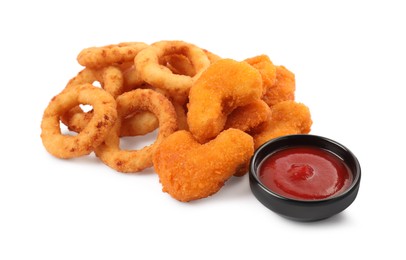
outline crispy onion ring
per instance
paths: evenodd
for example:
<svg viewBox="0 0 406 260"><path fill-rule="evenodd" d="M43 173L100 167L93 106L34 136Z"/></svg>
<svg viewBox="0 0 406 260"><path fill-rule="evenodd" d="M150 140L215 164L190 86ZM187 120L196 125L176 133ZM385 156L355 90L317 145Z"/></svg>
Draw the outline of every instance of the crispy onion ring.
<svg viewBox="0 0 406 260"><path fill-rule="evenodd" d="M223 58L221 58L221 57L216 54L213 53L205 49L202 50L206 53L206 54L210 62L213 63Z"/></svg>
<svg viewBox="0 0 406 260"><path fill-rule="evenodd" d="M41 124L41 137L44 146L49 153L59 158L71 158L89 154L96 147L102 143L111 129L117 117L116 103L113 97L105 91L90 84L83 84L72 88L59 94L52 99L44 112ZM93 115L82 131L75 136L62 135L59 121L62 114L79 104L88 104L93 106Z"/></svg>
<svg viewBox="0 0 406 260"><path fill-rule="evenodd" d="M113 66L109 66L99 69L94 69L86 68L81 71L73 78L69 81L64 90L68 90L73 87L83 84L88 83L92 84L97 81L102 85L100 86L114 97L116 97L123 92L123 77L122 72L119 67Z"/></svg>
<svg viewBox="0 0 406 260"><path fill-rule="evenodd" d="M129 115L125 118L122 119L120 130L120 137L127 136L137 136L144 135L153 131L159 127L159 123L157 117L152 112L148 111L138 111L133 114Z"/></svg>
<svg viewBox="0 0 406 260"><path fill-rule="evenodd" d="M137 89L123 94L116 99L117 105L118 118L113 128L102 145L97 147L95 151L96 155L108 166L120 172L130 173L131 172L137 172L152 166L152 154L163 140L177 129L176 113L172 104L166 97L152 90L146 89ZM148 110L155 114L159 121L159 130L158 137L152 145L147 146L140 150L123 150L119 148L120 140L119 136L122 119L138 110Z"/></svg>
<svg viewBox="0 0 406 260"><path fill-rule="evenodd" d="M170 94L173 100L177 101L180 105L186 102L190 87L192 86L194 82L206 68L210 65L210 61L203 50L192 44L181 41L161 41L155 43L139 52L134 61L137 72L144 81L157 88L161 88L167 90ZM174 74L168 67L164 66L167 62L164 57L175 54L182 55L188 58L193 66L196 74L193 77L185 75Z"/></svg>
<svg viewBox="0 0 406 260"><path fill-rule="evenodd" d="M64 91L68 90L77 85L88 83L92 84L97 81L100 82L102 88L111 94L115 98L124 91L123 88L123 75L120 69L115 66L109 66L101 69L92 69L86 68L79 72L77 76L70 80ZM144 135L153 131L158 127L158 122L155 115L147 111L140 111L126 119L124 119L122 123L120 136L131 136ZM74 107L61 116L61 121L67 126L70 131L79 132L83 130L92 118L93 111L85 112L78 106Z"/></svg>
<svg viewBox="0 0 406 260"><path fill-rule="evenodd" d="M122 42L122 43L103 46L101 47L92 47L84 49L78 54L77 61L83 66L90 68L99 68L114 64L123 64L134 60L135 57L140 51L148 46L146 43L140 42Z"/></svg>
<svg viewBox="0 0 406 260"><path fill-rule="evenodd" d="M171 54L173 55L169 55L162 57L162 64L167 67L175 74L184 75L188 76L193 77L196 73L195 69L190 61L186 56L179 54Z"/></svg>
<svg viewBox="0 0 406 260"><path fill-rule="evenodd" d="M114 98L121 94L123 90L123 77L122 73L120 69L114 66L110 66L100 69L92 69L86 68L79 72L78 75L71 79L63 91L68 91L78 86L86 83L91 84L98 81L102 85L100 86L114 97ZM79 132L83 130L92 118L93 113L92 111L84 112L79 106L75 106L61 116L61 121L67 126L70 131Z"/></svg>

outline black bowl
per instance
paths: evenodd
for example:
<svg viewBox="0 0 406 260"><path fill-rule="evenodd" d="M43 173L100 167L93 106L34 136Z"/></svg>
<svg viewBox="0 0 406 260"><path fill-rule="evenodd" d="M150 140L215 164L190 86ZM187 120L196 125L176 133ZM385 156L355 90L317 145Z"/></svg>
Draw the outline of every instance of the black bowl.
<svg viewBox="0 0 406 260"><path fill-rule="evenodd" d="M330 217L346 209L356 198L360 186L361 172L360 164L354 154L344 146L330 139L318 135L289 135L274 139L264 144L256 150L250 162L249 175L250 186L253 193L258 200L269 209L283 216L294 220L303 221L316 221ZM338 195L324 199L314 200L303 200L288 198L280 195L274 192L263 184L258 177L258 169L261 162L272 153L284 149L297 146L307 146L319 148L327 150L333 153L343 160L350 170L353 175L353 181L349 187L343 192Z"/></svg>

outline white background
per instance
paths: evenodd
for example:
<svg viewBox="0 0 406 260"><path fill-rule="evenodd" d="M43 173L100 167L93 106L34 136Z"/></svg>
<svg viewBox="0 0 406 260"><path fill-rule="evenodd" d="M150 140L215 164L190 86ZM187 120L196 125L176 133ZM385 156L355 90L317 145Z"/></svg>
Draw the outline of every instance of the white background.
<svg viewBox="0 0 406 260"><path fill-rule="evenodd" d="M401 1L219 1L213 4L209 1L116 1L75 2L71 1L1 1L0 8L1 157L0 190L0 259L266 259L333 259L354 258L404 259L406 178L404 123L405 119L406 57L406 10ZM104 165L93 155L78 159L62 160L52 157L43 148L40 137L40 124L43 111L49 102L81 68L75 59L82 48L128 41L150 42L178 39L199 45L221 56L240 60L260 54L267 54L276 65L284 65L296 74L296 99L310 107L314 121L312 132L341 142L356 154L362 166L362 180L358 197L349 208L337 216L316 223L299 223L282 218L261 205L252 195L248 185L248 176L231 179L220 192L209 198L189 203L180 203L161 191L159 180L152 169L139 174L127 175L116 172ZM149 140L140 139L137 145L141 147Z"/></svg>

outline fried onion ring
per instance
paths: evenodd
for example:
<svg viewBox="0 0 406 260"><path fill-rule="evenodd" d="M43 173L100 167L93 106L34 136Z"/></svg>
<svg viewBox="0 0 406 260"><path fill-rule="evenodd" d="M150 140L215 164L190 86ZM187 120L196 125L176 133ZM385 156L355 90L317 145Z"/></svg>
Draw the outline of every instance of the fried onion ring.
<svg viewBox="0 0 406 260"><path fill-rule="evenodd" d="M90 153L99 145L103 142L117 118L116 103L113 97L105 91L90 84L83 84L72 88L59 94L52 99L44 112L41 124L41 136L43 144L47 151L54 156L60 158L71 158L86 155ZM60 116L79 104L88 104L93 106L93 114L87 125L76 136L62 135L60 127Z"/></svg>
<svg viewBox="0 0 406 260"><path fill-rule="evenodd" d="M175 74L188 76L193 77L196 73L195 69L190 61L186 56L179 54L171 54L173 55L168 55L163 57L162 60L162 64L167 67Z"/></svg>
<svg viewBox="0 0 406 260"><path fill-rule="evenodd" d="M164 96L152 90L146 89L137 89L123 94L116 99L117 105L118 119L103 144L97 147L95 151L96 155L108 166L120 172L128 173L141 171L152 166L152 155L160 143L168 136L177 130L176 114L172 103ZM119 136L122 119L138 110L149 111L155 114L159 122L159 128L158 137L152 145L147 146L140 150L124 150L120 149L120 140Z"/></svg>
<svg viewBox="0 0 406 260"><path fill-rule="evenodd" d="M205 49L202 50L206 53L206 54L210 62L213 63L223 58L221 58L221 57Z"/></svg>
<svg viewBox="0 0 406 260"><path fill-rule="evenodd" d="M100 69L92 69L86 68L80 72L79 72L77 76L70 80L65 89L65 91L77 85L85 83L93 83L97 81L100 82L102 88L108 91L114 97L116 97L124 91L126 91L122 89L123 85L123 76L119 68L115 66L111 66ZM139 111L130 117L123 119L121 128L120 136L131 136L144 135L153 131L158 127L158 121L154 114L147 111ZM70 110L61 117L61 121L67 126L70 131L79 132L86 126L92 117L94 111L84 112L78 105Z"/></svg>
<svg viewBox="0 0 406 260"><path fill-rule="evenodd" d="M140 42L122 42L122 43L103 46L101 47L92 47L84 49L79 53L77 57L77 61L83 66L90 68L100 68L111 65L119 64L124 64L133 60L140 51L148 46L146 43Z"/></svg>
<svg viewBox="0 0 406 260"><path fill-rule="evenodd" d="M137 136L144 135L153 131L159 127L159 123L157 118L154 113L147 111L136 111L136 112L122 119L120 130L120 137L127 136Z"/></svg>
<svg viewBox="0 0 406 260"><path fill-rule="evenodd" d="M86 68L79 72L78 75L71 79L63 91L68 91L77 86L87 83L92 84L95 82L99 82L102 88L112 95L114 98L121 94L123 90L123 77L122 73L120 69L114 66L111 66L100 69L92 69ZM93 111L85 112L78 106L76 106L71 109L61 116L61 121L67 126L70 131L79 132L83 130L89 122L92 117Z"/></svg>
<svg viewBox="0 0 406 260"><path fill-rule="evenodd" d="M110 66L99 69L94 69L86 68L81 71L73 78L69 81L64 90L68 90L73 87L83 84L88 83L92 84L95 82L99 82L102 88L112 95L113 97L117 97L119 95L123 92L123 78L122 71L118 67L114 66Z"/></svg>
<svg viewBox="0 0 406 260"><path fill-rule="evenodd" d="M155 43L139 52L139 53L134 60L135 67L142 80L155 87L164 89L168 91L174 101L176 101L180 104L184 104L186 102L190 87L200 75L211 63L203 50L192 44L181 41L161 41ZM164 63L163 57L174 54L183 55L189 59L195 70L195 74L193 77L186 75L182 75L174 74Z"/></svg>

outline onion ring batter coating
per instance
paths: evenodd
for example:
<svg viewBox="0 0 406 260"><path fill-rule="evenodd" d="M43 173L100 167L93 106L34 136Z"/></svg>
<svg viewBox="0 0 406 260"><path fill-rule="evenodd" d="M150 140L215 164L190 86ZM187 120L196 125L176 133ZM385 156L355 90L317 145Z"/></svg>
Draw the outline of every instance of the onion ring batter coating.
<svg viewBox="0 0 406 260"><path fill-rule="evenodd" d="M83 66L90 68L100 68L105 67L111 65L119 64L123 64L134 60L135 56L144 48L148 47L148 45L142 42L122 42L122 43L103 46L101 47L92 47L84 49L78 54L77 61Z"/></svg>
<svg viewBox="0 0 406 260"><path fill-rule="evenodd" d="M223 130L226 123L227 117L235 108L246 105L260 99L262 92L262 81L260 73L254 68L245 62L239 62L229 59L223 59L214 63L203 73L190 90L187 117L187 121L190 131L197 140L202 143L206 142L215 137Z"/></svg>
<svg viewBox="0 0 406 260"><path fill-rule="evenodd" d="M251 136L237 129L229 129L220 133L216 138L209 142L202 145L195 140L190 132L183 130L177 131L171 135L161 143L153 157L154 169L158 173L160 181L163 187L163 191L169 193L173 198L184 202L207 197L219 191L226 181L247 164L254 151L253 144L253 140Z"/></svg>
<svg viewBox="0 0 406 260"><path fill-rule="evenodd" d="M221 57L205 49L202 50L206 53L206 54L210 62L213 63L223 58L221 58Z"/></svg>
<svg viewBox="0 0 406 260"><path fill-rule="evenodd" d="M122 73L120 69L114 66L109 66L104 68L98 69L92 69L86 68L81 71L73 78L69 81L64 90L64 91L81 84L88 83L92 84L97 81L102 85L100 86L114 97L116 97L123 92L123 77Z"/></svg>
<svg viewBox="0 0 406 260"><path fill-rule="evenodd" d="M120 69L114 66L110 66L100 69L92 69L86 68L79 72L78 75L71 79L63 91L68 91L77 86L87 83L92 84L97 81L102 85L100 86L114 97L114 98L121 94L123 90L123 77L122 73ZM61 116L61 121L67 126L70 131L79 132L83 130L89 122L92 117L93 111L85 112L78 106L74 107Z"/></svg>
<svg viewBox="0 0 406 260"><path fill-rule="evenodd" d="M161 63L165 66L169 68L174 74L183 75L193 77L196 73L195 69L190 61L186 56L179 54L171 54L173 55L168 55L163 57Z"/></svg>
<svg viewBox="0 0 406 260"><path fill-rule="evenodd" d="M86 68L79 72L77 76L70 80L64 91L83 83L93 83L97 81L100 82L102 88L111 94L115 98L123 92L123 80L125 79L120 69L115 66L109 66L101 69L92 69ZM147 111L139 111L132 116L126 119L123 119L121 129L120 136L131 136L144 135L153 131L158 127L158 121L154 115ZM67 126L70 131L79 132L83 130L92 117L94 111L84 112L78 105L67 112L61 117L61 121Z"/></svg>
<svg viewBox="0 0 406 260"><path fill-rule="evenodd" d="M113 128L105 139L104 143L97 147L95 151L96 155L108 166L120 172L128 173L133 172L137 172L152 166L152 155L160 143L168 136L177 130L176 114L172 104L166 97L152 90L146 89L137 89L123 94L116 99L117 105L118 118ZM140 150L124 150L120 149L120 140L119 136L122 119L139 110L148 110L155 114L159 122L159 130L158 137L152 145L147 146Z"/></svg>
<svg viewBox="0 0 406 260"><path fill-rule="evenodd" d="M146 111L138 111L122 119L121 123L120 132L120 137L127 136L137 136L144 135L153 131L159 127L159 123L157 117L152 112Z"/></svg>
<svg viewBox="0 0 406 260"><path fill-rule="evenodd" d="M155 43L141 51L135 58L134 61L135 67L142 80L155 87L164 89L168 91L172 99L180 104L184 104L186 102L189 90L194 82L206 68L210 65L210 61L204 51L196 46L182 41L161 41ZM196 73L193 77L185 75L174 74L170 69L163 65L163 57L174 54L179 54L187 57L190 61L194 68Z"/></svg>
<svg viewBox="0 0 406 260"><path fill-rule="evenodd" d="M142 80L136 71L135 67L133 66L130 67L123 71L124 82L123 83L123 92L127 92L137 88L143 87L146 83Z"/></svg>
<svg viewBox="0 0 406 260"><path fill-rule="evenodd" d="M93 151L93 149L102 143L111 129L117 117L116 103L113 97L105 91L90 84L83 84L72 88L68 91L63 92L53 98L44 112L41 124L41 136L43 144L47 151L54 156L60 158L71 158L86 155ZM79 132L77 136L62 135L60 127L60 116L79 104L88 104L93 106L93 116L83 130Z"/></svg>

